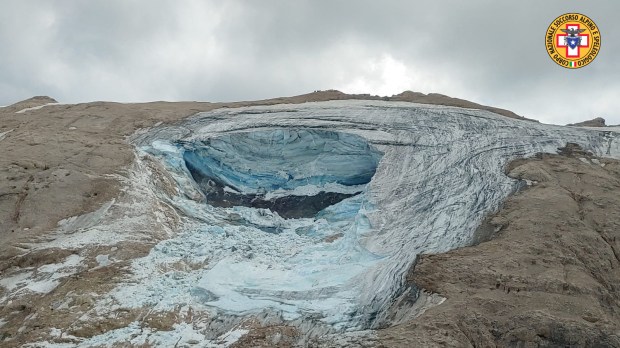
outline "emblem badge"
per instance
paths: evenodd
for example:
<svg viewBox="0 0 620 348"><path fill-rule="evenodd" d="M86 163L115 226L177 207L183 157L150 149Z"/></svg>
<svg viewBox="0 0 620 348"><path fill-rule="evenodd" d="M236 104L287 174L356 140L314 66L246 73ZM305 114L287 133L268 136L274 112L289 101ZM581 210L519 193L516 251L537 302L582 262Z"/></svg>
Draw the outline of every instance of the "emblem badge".
<svg viewBox="0 0 620 348"><path fill-rule="evenodd" d="M576 13L567 13L556 18L549 26L547 30L545 40L547 52L553 61L562 67L572 69L581 68L591 63L600 51L601 43L601 36L598 28L594 21L584 15Z"/></svg>

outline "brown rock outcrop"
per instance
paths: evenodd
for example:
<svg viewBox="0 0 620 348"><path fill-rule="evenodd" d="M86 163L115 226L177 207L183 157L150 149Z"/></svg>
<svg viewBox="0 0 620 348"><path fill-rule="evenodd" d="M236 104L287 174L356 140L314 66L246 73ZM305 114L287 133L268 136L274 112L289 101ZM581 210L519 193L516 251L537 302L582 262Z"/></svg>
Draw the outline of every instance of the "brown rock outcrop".
<svg viewBox="0 0 620 348"><path fill-rule="evenodd" d="M572 124L568 124L571 126L594 127L606 127L606 122L604 118L598 117L593 119L580 122Z"/></svg>

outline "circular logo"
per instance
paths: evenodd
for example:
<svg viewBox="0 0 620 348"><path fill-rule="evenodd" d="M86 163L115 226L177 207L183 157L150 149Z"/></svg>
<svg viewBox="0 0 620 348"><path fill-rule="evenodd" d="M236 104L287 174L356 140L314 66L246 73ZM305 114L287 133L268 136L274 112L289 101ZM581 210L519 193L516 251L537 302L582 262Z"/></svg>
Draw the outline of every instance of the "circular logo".
<svg viewBox="0 0 620 348"><path fill-rule="evenodd" d="M545 40L547 52L553 61L565 68L574 69L581 68L591 63L600 51L601 37L599 29L593 20L586 16L578 13L567 13L556 18L549 26L547 30Z"/></svg>

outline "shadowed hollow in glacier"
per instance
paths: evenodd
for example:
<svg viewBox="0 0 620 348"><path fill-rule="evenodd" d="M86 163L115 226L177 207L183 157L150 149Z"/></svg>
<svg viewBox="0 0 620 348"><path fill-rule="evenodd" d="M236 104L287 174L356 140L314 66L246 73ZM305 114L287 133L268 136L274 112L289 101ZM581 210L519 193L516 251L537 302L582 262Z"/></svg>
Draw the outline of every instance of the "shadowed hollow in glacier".
<svg viewBox="0 0 620 348"><path fill-rule="evenodd" d="M312 130L276 130L229 134L185 145L183 156L187 168L205 196L208 204L220 207L242 206L268 209L286 218L309 218L325 208L361 192L365 184L369 183L376 170L381 154L362 138L351 134Z"/></svg>
<svg viewBox="0 0 620 348"><path fill-rule="evenodd" d="M169 201L188 218L178 236L159 243L147 257L134 265L144 277L145 285L129 286L119 290L115 297L120 303L129 298L135 299L131 305L153 305L165 309L180 303L192 303L193 307L217 310L235 316L263 313L271 313L286 320L309 321L317 325L318 321L337 327L347 327L352 317L364 315L356 310L357 291L343 287L382 259L380 255L370 252L359 243L362 236L371 230L366 212L373 208L366 196L368 184L372 181L383 154L359 135L328 130L305 128L273 128L218 134L192 139L159 138L139 148L158 159L178 185L181 194ZM207 265L183 275L158 276L152 265L173 262Z"/></svg>

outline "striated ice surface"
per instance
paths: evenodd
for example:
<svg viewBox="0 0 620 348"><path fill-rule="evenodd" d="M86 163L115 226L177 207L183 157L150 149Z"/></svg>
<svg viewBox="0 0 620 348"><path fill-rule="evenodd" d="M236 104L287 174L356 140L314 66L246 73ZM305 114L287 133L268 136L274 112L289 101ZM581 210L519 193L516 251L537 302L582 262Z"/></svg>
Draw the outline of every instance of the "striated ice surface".
<svg viewBox="0 0 620 348"><path fill-rule="evenodd" d="M567 142L575 142L597 155L619 157L620 147L614 132L546 125L503 117L486 111L407 103L368 101L336 101L330 102L222 109L199 114L177 124L159 126L132 138L142 158L152 158L161 163L178 187L176 196L158 195L184 217L180 230L154 247L148 256L133 262L135 279L117 288L111 295L120 307L153 306L155 311L187 306L211 312L220 322L210 326L213 340L234 328L240 317L254 316L296 324L302 331L318 333L361 330L394 323L394 311L415 315L415 307L394 309L391 305L397 297L412 305L420 293L406 285L405 274L420 253L436 253L468 245L480 221L521 185L503 173L508 161L542 152L554 153ZM270 209L232 204L213 207L213 199L226 200L231 197L252 201L281 199L293 205L321 200L319 210L303 217L286 218ZM321 194L343 194L342 200L325 202ZM180 262L189 267L161 271Z"/></svg>
<svg viewBox="0 0 620 348"><path fill-rule="evenodd" d="M369 146L363 138L351 134L309 129L279 129L244 133L229 133L202 141L185 142L183 155L186 165L196 168L199 172L216 178L237 192L248 193L256 193L260 191L291 190L302 186L313 185L324 186L327 182L350 186L368 183L374 174L381 155Z"/></svg>

